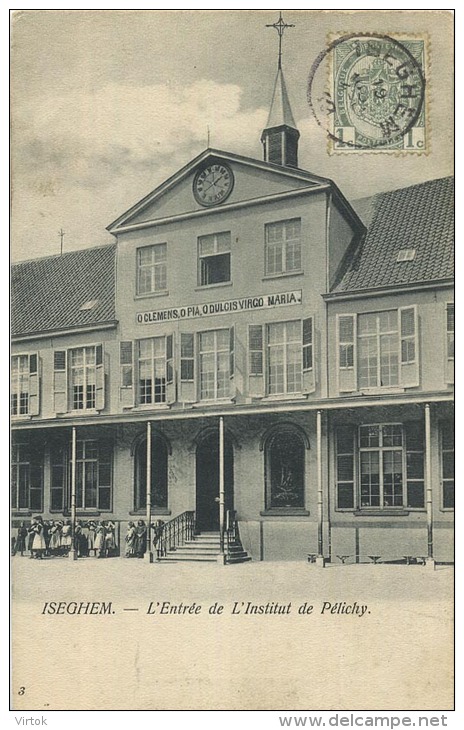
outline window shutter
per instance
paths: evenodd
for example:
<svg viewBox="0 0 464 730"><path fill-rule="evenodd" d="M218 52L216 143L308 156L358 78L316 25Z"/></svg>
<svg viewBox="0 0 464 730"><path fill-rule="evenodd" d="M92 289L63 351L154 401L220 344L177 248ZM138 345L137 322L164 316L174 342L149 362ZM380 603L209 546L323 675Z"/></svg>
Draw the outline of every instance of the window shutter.
<svg viewBox="0 0 464 730"><path fill-rule="evenodd" d="M337 427L335 432L336 436L336 503L337 509L355 509L355 493L354 489L355 481L355 443L356 429L352 424Z"/></svg>
<svg viewBox="0 0 464 730"><path fill-rule="evenodd" d="M445 382L448 384L454 384L454 343L455 321L455 316L454 303L447 303L446 308L446 341L445 345L446 349L445 356Z"/></svg>
<svg viewBox="0 0 464 730"><path fill-rule="evenodd" d="M176 383L174 367L173 346L174 348L173 338L173 334L166 336L166 403L174 403L176 400Z"/></svg>
<svg viewBox="0 0 464 730"><path fill-rule="evenodd" d="M264 366L264 340L263 325L249 325L248 330L248 355L249 395L252 397L263 397L265 393Z"/></svg>
<svg viewBox="0 0 464 730"><path fill-rule="evenodd" d="M37 352L29 355L29 415L38 415L40 411L40 361Z"/></svg>
<svg viewBox="0 0 464 730"><path fill-rule="evenodd" d="M121 341L120 344L120 389L119 387L120 398L123 408L132 408L134 405L134 374L133 351L133 341Z"/></svg>
<svg viewBox="0 0 464 730"><path fill-rule="evenodd" d="M315 378L314 355L314 317L310 317L302 320L302 359L303 381L303 393L311 393L315 391Z"/></svg>
<svg viewBox="0 0 464 730"><path fill-rule="evenodd" d="M195 370L195 337L193 333L181 333L180 338L180 389L179 400L184 403L191 403L196 401Z"/></svg>
<svg viewBox="0 0 464 730"><path fill-rule="evenodd" d="M53 400L55 413L66 413L68 409L67 398L67 350L56 350L54 353L54 366L53 389Z"/></svg>
<svg viewBox="0 0 464 730"><path fill-rule="evenodd" d="M104 368L103 345L100 344L96 346L96 387L95 406L97 411L103 410L105 406L105 373Z"/></svg>
<svg viewBox="0 0 464 730"><path fill-rule="evenodd" d="M337 314L337 364L339 392L352 392L357 390L356 353L356 314L351 314L343 315Z"/></svg>
<svg viewBox="0 0 464 730"><path fill-rule="evenodd" d="M399 325L400 347L400 383L405 387L414 387L419 385L419 361L418 338L418 324L417 307L414 305L407 307L403 307L399 309Z"/></svg>

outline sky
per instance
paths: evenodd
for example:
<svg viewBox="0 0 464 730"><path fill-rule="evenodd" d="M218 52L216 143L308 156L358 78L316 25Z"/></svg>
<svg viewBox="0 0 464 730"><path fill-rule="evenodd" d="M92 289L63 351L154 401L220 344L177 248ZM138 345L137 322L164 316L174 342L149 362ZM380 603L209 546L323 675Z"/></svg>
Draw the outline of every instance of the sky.
<svg viewBox="0 0 464 730"><path fill-rule="evenodd" d="M208 126L211 147L262 159L260 135L267 119L277 65L277 32L265 26L278 20L278 10L233 11L23 10L13 14L11 41L11 69L12 255L13 261L60 253L60 229L64 230L64 252L109 243L114 239L105 229L111 222L207 147ZM299 166L335 181L349 200L452 173L452 15L444 11L350 12L289 10L283 12L285 22L296 25L284 34L283 67L293 111L300 133ZM427 155L388 155L382 152L328 155L326 133L315 121L307 102L308 75L316 57L327 45L330 32L429 33L427 119L431 142Z"/></svg>

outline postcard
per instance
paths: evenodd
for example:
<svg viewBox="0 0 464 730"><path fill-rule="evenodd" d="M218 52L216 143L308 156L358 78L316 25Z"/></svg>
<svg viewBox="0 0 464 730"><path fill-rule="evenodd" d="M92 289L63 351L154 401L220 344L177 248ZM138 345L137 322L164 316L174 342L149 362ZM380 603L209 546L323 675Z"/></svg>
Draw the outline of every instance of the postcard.
<svg viewBox="0 0 464 730"><path fill-rule="evenodd" d="M435 712L437 721L453 708L454 448L453 14L449 11L398 10L14 10L11 23L12 129L11 401L12 707L18 717L58 710L263 710L331 713L327 725L346 725L344 712Z"/></svg>

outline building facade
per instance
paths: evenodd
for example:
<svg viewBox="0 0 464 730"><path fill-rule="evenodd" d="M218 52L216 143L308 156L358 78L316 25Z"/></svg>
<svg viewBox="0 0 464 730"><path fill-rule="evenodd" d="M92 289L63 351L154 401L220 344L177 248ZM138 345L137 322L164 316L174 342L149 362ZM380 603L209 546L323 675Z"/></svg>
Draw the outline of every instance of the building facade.
<svg viewBox="0 0 464 730"><path fill-rule="evenodd" d="M209 148L109 226L115 244L17 264L13 268L13 319L11 409L12 432L12 524L32 517L113 520L123 535L128 521L141 518L170 524L193 511L196 532L226 532L233 519L245 551L255 560L406 560L453 561L454 458L453 386L454 368L453 239L452 179L434 180L350 204L334 182L298 168L298 134L279 67L268 124L263 133L264 161Z"/></svg>

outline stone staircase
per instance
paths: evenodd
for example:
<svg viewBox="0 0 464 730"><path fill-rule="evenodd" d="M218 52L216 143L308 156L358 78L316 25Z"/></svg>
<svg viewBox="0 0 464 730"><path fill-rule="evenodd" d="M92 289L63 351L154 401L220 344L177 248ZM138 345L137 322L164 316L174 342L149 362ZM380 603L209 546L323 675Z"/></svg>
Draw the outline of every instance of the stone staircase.
<svg viewBox="0 0 464 730"><path fill-rule="evenodd" d="M204 562L215 563L220 555L220 537L219 532L205 532L195 535L194 539L188 540L178 547L167 552L168 553L160 558L160 562ZM235 539L229 546L228 554L226 560L226 564L244 563L252 559L244 549L239 539Z"/></svg>

